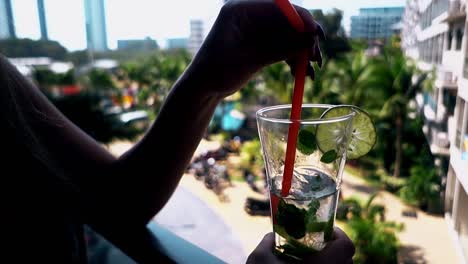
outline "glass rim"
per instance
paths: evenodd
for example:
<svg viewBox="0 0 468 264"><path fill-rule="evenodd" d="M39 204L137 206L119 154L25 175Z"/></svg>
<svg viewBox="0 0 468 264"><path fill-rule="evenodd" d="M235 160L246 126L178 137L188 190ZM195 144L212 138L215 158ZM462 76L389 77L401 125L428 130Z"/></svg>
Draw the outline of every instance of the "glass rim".
<svg viewBox="0 0 468 264"><path fill-rule="evenodd" d="M257 111L256 114L257 119L259 120L277 123L290 124L294 122L288 118L278 118L268 117L264 115L265 113L277 110L289 109L292 108L292 104L284 104L280 105L277 105L265 107ZM333 123L337 122L346 121L354 117L356 112L352 111L351 113L342 116L330 118L320 118L300 119L295 121L301 124L316 124ZM346 106L344 105L320 104L303 104L301 108L313 108L330 109L336 106ZM351 105L349 106L353 109Z"/></svg>

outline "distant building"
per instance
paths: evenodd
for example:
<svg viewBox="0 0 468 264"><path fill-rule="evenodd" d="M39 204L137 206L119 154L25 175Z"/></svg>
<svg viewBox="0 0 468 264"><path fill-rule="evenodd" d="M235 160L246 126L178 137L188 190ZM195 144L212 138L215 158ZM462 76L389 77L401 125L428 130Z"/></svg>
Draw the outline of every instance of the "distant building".
<svg viewBox="0 0 468 264"><path fill-rule="evenodd" d="M41 35L41 39L46 40L48 40L48 35L46 19L45 13L44 0L37 0L38 15L39 19L40 29Z"/></svg>
<svg viewBox="0 0 468 264"><path fill-rule="evenodd" d="M194 55L197 53L201 46L203 42L204 38L204 32L203 21L201 20L191 20L190 23L190 35L188 47L191 54Z"/></svg>
<svg viewBox="0 0 468 264"><path fill-rule="evenodd" d="M108 49L107 42L106 22L105 15L105 11L104 0L84 0L85 11L86 27L87 44L87 48L92 51L104 51Z"/></svg>
<svg viewBox="0 0 468 264"><path fill-rule="evenodd" d="M118 41L118 50L123 50L142 51L146 51L156 49L160 48L159 47L156 41L148 37L144 39L119 40Z"/></svg>
<svg viewBox="0 0 468 264"><path fill-rule="evenodd" d="M371 40L375 39L388 38L395 34L396 25L401 22L404 11L404 7L385 7L381 8L360 8L358 16L351 16L351 38L360 39L366 39Z"/></svg>
<svg viewBox="0 0 468 264"><path fill-rule="evenodd" d="M12 10L11 0L0 0L0 39L2 39L15 38L16 36L15 30L14 21Z"/></svg>
<svg viewBox="0 0 468 264"><path fill-rule="evenodd" d="M188 47L189 39L187 38L172 38L167 40L167 48L170 49L187 49Z"/></svg>

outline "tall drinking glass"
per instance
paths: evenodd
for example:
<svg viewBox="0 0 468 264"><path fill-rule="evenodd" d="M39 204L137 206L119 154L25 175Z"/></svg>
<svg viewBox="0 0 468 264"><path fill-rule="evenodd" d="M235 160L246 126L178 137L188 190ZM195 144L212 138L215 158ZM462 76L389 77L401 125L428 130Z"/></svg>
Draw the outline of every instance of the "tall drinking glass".
<svg viewBox="0 0 468 264"><path fill-rule="evenodd" d="M341 183L342 173L345 165L348 140L351 134L352 119L355 113L331 118L322 118L323 113L334 106L330 105L303 104L301 120L293 121L299 123L300 128L297 143L293 174L289 194L283 198L281 194L287 142L289 127L292 123L289 119L292 105L283 105L268 107L257 111L257 119L259 132L268 180L273 228L275 235L275 252L283 256L299 260L307 253L321 251L332 237L339 192Z"/></svg>

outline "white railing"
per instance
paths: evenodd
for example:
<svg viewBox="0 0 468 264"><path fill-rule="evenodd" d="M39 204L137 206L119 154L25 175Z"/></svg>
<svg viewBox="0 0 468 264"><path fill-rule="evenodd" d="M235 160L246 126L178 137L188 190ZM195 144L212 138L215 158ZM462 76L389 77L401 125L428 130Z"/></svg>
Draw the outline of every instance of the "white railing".
<svg viewBox="0 0 468 264"><path fill-rule="evenodd" d="M438 71L437 72L436 86L439 87L445 87L456 88L458 84L458 76L451 71L444 68L440 67Z"/></svg>

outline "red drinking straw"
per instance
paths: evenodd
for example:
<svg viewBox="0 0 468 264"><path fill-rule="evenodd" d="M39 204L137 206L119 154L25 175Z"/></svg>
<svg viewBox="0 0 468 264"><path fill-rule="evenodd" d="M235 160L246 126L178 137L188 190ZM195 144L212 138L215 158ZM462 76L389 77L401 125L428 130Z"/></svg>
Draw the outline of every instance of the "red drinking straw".
<svg viewBox="0 0 468 264"><path fill-rule="evenodd" d="M286 152L284 171L282 183L282 189L281 193L282 197L286 197L289 193L291 187L295 158L297 139L300 125L299 122L301 115L302 103L308 58L307 50L303 50L300 54L296 63L295 80L291 112L290 117L291 123L289 127L288 138ZM299 32L305 32L305 27L303 21L291 3L287 0L275 0L276 3L293 27Z"/></svg>

